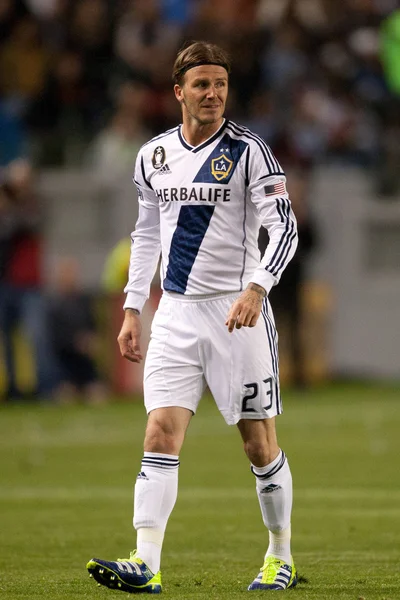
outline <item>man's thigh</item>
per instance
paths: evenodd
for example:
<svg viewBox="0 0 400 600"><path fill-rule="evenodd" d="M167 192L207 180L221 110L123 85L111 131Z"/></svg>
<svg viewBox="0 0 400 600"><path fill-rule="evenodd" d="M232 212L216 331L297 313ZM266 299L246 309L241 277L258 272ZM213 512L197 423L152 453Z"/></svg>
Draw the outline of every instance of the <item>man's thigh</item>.
<svg viewBox="0 0 400 600"><path fill-rule="evenodd" d="M144 376L144 398L147 412L159 408L176 406L188 409L195 413L206 384L198 354L198 340L196 320L193 314L194 306L189 303L175 301L163 296L153 321L150 341L146 357Z"/></svg>
<svg viewBox="0 0 400 600"><path fill-rule="evenodd" d="M242 419L268 419L282 413L279 384L279 376L277 335L271 309L266 300L263 309L255 328L242 328L229 333L224 323L232 298L224 306L216 307L209 313L209 336L203 340L202 358L206 380L221 413L228 424L235 424Z"/></svg>

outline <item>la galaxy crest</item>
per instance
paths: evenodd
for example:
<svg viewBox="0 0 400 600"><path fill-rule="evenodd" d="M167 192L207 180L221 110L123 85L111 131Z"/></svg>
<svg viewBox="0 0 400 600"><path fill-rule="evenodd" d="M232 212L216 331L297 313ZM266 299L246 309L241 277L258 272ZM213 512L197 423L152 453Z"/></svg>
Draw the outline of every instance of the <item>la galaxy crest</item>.
<svg viewBox="0 0 400 600"><path fill-rule="evenodd" d="M218 181L220 181L228 177L233 166L233 161L226 157L225 154L221 154L221 155L211 160L211 171L214 178Z"/></svg>
<svg viewBox="0 0 400 600"><path fill-rule="evenodd" d="M164 165L166 157L166 153L164 148L161 146L157 146L154 151L152 158L152 164L155 169L159 169Z"/></svg>

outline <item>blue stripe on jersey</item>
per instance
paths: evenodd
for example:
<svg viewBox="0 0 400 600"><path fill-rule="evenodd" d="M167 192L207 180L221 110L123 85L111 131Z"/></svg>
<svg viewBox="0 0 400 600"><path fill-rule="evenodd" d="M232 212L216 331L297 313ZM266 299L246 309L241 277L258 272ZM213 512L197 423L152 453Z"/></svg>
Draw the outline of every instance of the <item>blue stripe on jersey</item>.
<svg viewBox="0 0 400 600"><path fill-rule="evenodd" d="M276 203L281 222L285 224L285 230L283 235L270 261L264 268L276 276L278 274L279 270L283 268L293 242L297 235L294 221L290 217L290 204L288 200L284 198L277 198Z"/></svg>
<svg viewBox="0 0 400 600"><path fill-rule="evenodd" d="M277 175L285 175L277 160L274 158L272 153L268 146L263 141L260 137L253 134L248 130L243 128L240 128L236 125L231 122L227 127L231 132L238 136L252 140L257 144L264 158L268 171L268 176Z"/></svg>
<svg viewBox="0 0 400 600"><path fill-rule="evenodd" d="M208 183L228 184L238 164L243 153L249 145L241 140L234 139L227 134L225 134L212 151L203 164L193 181L195 182Z"/></svg>
<svg viewBox="0 0 400 600"><path fill-rule="evenodd" d="M216 206L181 206L176 229L172 238L169 255L169 261L166 276L163 283L163 288L168 291L172 291L184 294L187 286L187 282L192 268Z"/></svg>

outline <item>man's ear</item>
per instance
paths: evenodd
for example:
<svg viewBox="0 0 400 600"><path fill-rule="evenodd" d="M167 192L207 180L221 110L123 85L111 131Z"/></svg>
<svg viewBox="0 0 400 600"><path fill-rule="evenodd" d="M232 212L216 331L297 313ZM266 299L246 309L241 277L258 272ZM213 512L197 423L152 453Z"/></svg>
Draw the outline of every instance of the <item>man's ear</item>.
<svg viewBox="0 0 400 600"><path fill-rule="evenodd" d="M182 87L177 84L174 85L174 90L175 96L178 101L178 102L182 103L183 99Z"/></svg>

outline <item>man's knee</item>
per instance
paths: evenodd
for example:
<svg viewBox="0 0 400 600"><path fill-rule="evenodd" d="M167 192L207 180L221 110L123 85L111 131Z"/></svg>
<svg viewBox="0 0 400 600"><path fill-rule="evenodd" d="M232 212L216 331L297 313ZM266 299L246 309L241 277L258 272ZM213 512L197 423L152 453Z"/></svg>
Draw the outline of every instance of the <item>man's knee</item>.
<svg viewBox="0 0 400 600"><path fill-rule="evenodd" d="M244 450L247 456L253 465L258 466L264 466L270 463L274 458L271 457L271 449L269 445L267 440L251 440L251 439L244 442Z"/></svg>
<svg viewBox="0 0 400 600"><path fill-rule="evenodd" d="M261 420L243 420L239 421L238 426L240 432L243 440L245 453L253 465L257 467L263 467L271 463L279 455L279 449L275 427L275 418Z"/></svg>
<svg viewBox="0 0 400 600"><path fill-rule="evenodd" d="M161 420L155 420L147 425L145 440L145 450L151 452L155 452L169 454L174 454L174 450L176 445L176 434L169 424Z"/></svg>
<svg viewBox="0 0 400 600"><path fill-rule="evenodd" d="M144 451L151 452L178 455L180 451L188 424L190 419L191 413L185 409L171 408L173 409L156 409L150 413L145 434Z"/></svg>

